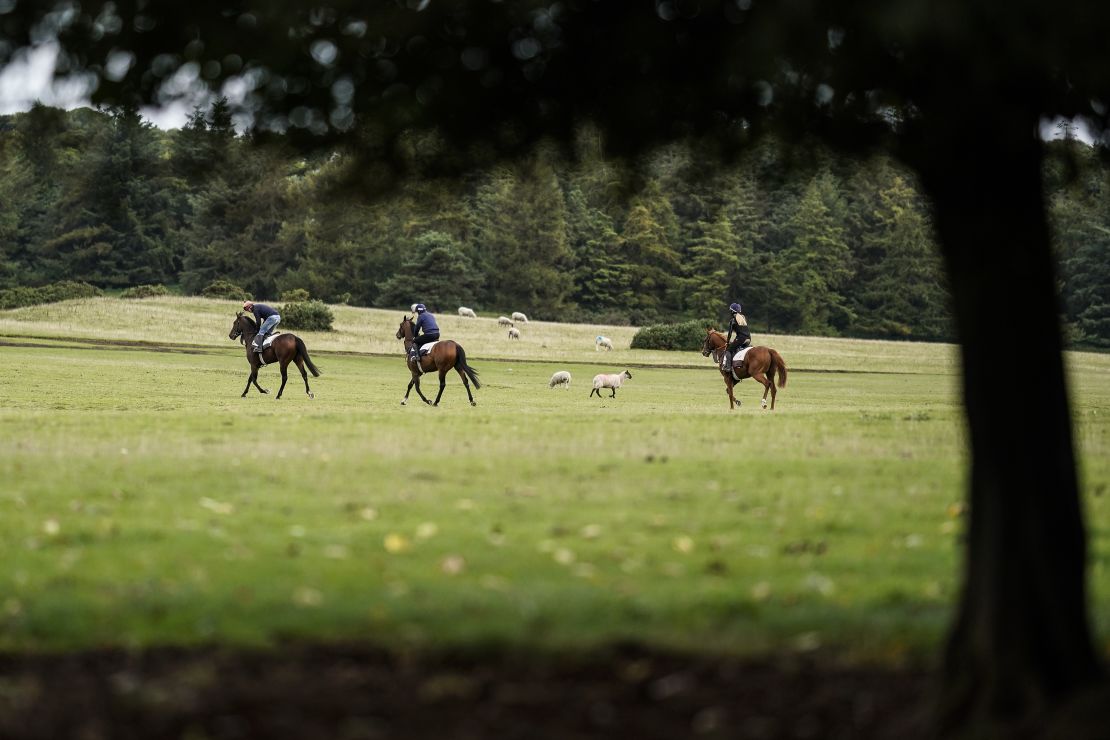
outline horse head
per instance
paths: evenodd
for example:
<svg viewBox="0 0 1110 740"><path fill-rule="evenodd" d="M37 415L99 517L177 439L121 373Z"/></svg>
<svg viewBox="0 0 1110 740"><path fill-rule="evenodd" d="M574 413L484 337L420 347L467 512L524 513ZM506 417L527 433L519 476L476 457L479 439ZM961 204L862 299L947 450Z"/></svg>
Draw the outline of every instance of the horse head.
<svg viewBox="0 0 1110 740"><path fill-rule="evenodd" d="M719 349L727 344L725 337L711 327L706 327L707 334L702 349L703 356L707 357L711 355L714 351Z"/></svg>
<svg viewBox="0 0 1110 740"><path fill-rule="evenodd" d="M412 327L413 321L412 317L405 315L403 317L398 330L395 336L398 339L412 338L413 334Z"/></svg>
<svg viewBox="0 0 1110 740"><path fill-rule="evenodd" d="M241 337L242 333L241 321L243 314L240 310L236 315L236 318L229 334L229 339L234 340Z"/></svg>

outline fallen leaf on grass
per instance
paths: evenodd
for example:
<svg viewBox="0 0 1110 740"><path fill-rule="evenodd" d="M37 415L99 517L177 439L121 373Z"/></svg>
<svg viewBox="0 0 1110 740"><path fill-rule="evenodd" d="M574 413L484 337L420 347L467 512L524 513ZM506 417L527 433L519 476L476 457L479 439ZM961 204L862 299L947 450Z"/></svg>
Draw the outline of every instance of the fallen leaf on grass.
<svg viewBox="0 0 1110 740"><path fill-rule="evenodd" d="M221 502L215 500L207 497L202 497L199 502L202 507L214 513L226 515L234 512L234 505L229 503Z"/></svg>
<svg viewBox="0 0 1110 740"><path fill-rule="evenodd" d="M392 554L396 554L404 551L408 549L410 544L405 536L395 533L390 533L385 538L383 543L386 551Z"/></svg>

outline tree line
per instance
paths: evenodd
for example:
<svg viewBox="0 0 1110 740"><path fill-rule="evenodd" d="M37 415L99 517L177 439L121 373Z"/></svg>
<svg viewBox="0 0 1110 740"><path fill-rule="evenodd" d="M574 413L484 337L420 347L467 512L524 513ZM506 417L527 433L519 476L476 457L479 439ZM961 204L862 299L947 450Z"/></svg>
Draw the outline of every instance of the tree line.
<svg viewBox="0 0 1110 740"><path fill-rule="evenodd" d="M542 146L458 177L429 165L443 160L442 144L431 131L407 139L407 176L378 179L341 150L304 154L276 134L264 140L236 135L226 100L205 110L197 110L181 130L159 131L132 108L64 111L37 104L28 112L0 117L0 288L41 285L69 278L109 289L163 283L193 294L222 278L264 298L299 289L325 301L398 308L418 299L442 311L465 305L486 311L522 310L537 318L642 324L694 319L720 322L727 303L740 300L756 330L819 335L952 341L948 296L927 203L912 175L883 155L861 161L812 147L801 156L768 138L725 166L687 145L672 145L634 162L606 157L603 137L585 127L569 147ZM1071 139L1052 143L1046 181L1060 275L1060 307L1014 306L1016 321L1023 310L1059 311L1073 346L1110 347L1110 216L1103 197L1110 173L1091 149Z"/></svg>

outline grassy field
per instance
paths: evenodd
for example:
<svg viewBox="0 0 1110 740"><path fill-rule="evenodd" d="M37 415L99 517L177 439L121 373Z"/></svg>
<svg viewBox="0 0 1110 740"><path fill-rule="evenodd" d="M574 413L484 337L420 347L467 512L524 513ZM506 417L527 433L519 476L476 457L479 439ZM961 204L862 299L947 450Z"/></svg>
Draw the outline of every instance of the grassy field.
<svg viewBox="0 0 1110 740"><path fill-rule="evenodd" d="M355 639L392 648L514 646L558 651L627 640L690 650L740 654L825 648L849 658L901 661L928 657L943 631L957 587L965 457L953 346L757 335L783 354L792 372L775 414L759 411L757 384L741 384L742 409L730 415L721 379L699 354L627 350L633 329L531 322L512 345L492 319L442 318L443 331L463 343L484 384L472 409L456 376L450 379L441 408L398 404L408 378L394 334L400 313L338 307L336 333L302 333L321 370L311 402L294 374L283 398L241 394L247 372L241 346L226 339L235 307L201 299L122 300L102 298L0 313L0 560L0 651L178 644L271 645L290 638L331 641ZM1068 355L1092 553L1091 582L1099 644L1110 648L1110 356ZM614 400L587 399L591 375L628 368L634 376ZM546 380L559 368L573 372L572 390L548 390ZM595 334L611 335L618 349L602 356L592 349ZM264 368L262 384L276 392L276 369ZM168 342L179 352L151 351Z"/></svg>

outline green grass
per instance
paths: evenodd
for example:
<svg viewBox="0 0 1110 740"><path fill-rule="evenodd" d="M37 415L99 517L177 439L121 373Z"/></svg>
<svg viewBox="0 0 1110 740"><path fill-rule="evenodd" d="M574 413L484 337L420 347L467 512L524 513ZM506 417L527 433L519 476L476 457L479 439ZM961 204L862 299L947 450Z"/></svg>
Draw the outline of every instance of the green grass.
<svg viewBox="0 0 1110 740"><path fill-rule="evenodd" d="M775 414L759 411L757 385L741 384L742 409L730 415L721 379L698 353L593 352L592 337L602 332L626 346L632 329L530 323L520 345L505 343L492 320L442 322L465 346L484 383L470 408L457 376L450 378L441 408L397 405L408 379L394 334L400 313L337 307L337 333L303 335L325 375L311 381L318 398L309 401L295 373L282 400L252 394L240 399L247 372L242 347L226 339L234 309L218 302L175 298L127 301L104 298L0 313L5 371L0 388L0 650L28 651L112 645L198 644L270 645L285 639L362 640L391 647L510 645L542 649L582 649L616 640L738 654L825 646L849 658L896 660L930 655L943 632L958 585L965 452L951 346L757 336L781 350L793 371ZM1080 354L1069 357L1092 555L1091 590L1100 645L1110 645L1110 508L1110 357ZM591 375L630 366L634 377L613 400L587 399ZM185 354L61 339L76 334L86 340L174 341L194 348ZM545 387L557 368L575 376L570 392ZM264 368L262 384L276 392L276 369Z"/></svg>

